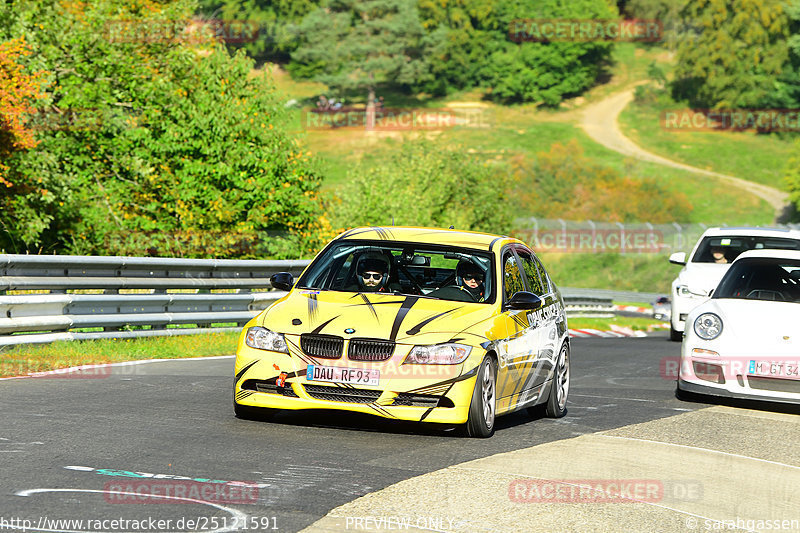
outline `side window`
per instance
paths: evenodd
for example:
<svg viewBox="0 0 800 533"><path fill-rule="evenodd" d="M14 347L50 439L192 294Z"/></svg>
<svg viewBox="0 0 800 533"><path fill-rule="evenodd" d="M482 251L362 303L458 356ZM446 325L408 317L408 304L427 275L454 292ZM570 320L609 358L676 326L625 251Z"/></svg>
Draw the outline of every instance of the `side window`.
<svg viewBox="0 0 800 533"><path fill-rule="evenodd" d="M522 266L528 283L529 290L533 293L540 297L548 292L548 287L545 275L537 261L530 253L521 250L517 250L518 255L522 262Z"/></svg>
<svg viewBox="0 0 800 533"><path fill-rule="evenodd" d="M503 274L505 299L508 300L517 292L524 290L524 286L522 276L515 258L509 251L504 257L503 265Z"/></svg>

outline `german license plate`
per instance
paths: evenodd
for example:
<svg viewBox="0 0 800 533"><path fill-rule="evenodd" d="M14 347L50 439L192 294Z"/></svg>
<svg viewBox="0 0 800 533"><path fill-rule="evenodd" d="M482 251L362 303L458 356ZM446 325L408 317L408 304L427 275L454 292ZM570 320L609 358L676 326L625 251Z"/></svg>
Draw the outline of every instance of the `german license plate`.
<svg viewBox="0 0 800 533"><path fill-rule="evenodd" d="M749 365L749 374L757 376L762 376L779 377L793 379L800 379L800 361L783 361L779 362L750 360Z"/></svg>
<svg viewBox="0 0 800 533"><path fill-rule="evenodd" d="M316 365L308 365L306 377L308 381L316 381L338 383L344 383L358 385L370 385L375 386L379 385L380 371L376 369L357 369L341 367L335 367Z"/></svg>

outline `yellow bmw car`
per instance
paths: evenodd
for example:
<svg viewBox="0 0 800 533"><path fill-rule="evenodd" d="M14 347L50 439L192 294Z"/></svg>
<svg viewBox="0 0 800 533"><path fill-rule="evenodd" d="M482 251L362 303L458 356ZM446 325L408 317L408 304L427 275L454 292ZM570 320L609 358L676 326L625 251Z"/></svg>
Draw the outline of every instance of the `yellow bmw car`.
<svg viewBox="0 0 800 533"><path fill-rule="evenodd" d="M279 273L270 278L273 286L289 293L247 323L239 339L235 364L234 409L239 418L259 417L274 410L329 409L366 413L392 419L460 426L467 436L486 437L493 435L496 417L525 408L554 417L565 416L570 379L570 351L567 322L562 296L537 257L522 241L502 236L453 230L403 227L367 227L350 230L336 237L315 258L296 281L287 273Z"/></svg>

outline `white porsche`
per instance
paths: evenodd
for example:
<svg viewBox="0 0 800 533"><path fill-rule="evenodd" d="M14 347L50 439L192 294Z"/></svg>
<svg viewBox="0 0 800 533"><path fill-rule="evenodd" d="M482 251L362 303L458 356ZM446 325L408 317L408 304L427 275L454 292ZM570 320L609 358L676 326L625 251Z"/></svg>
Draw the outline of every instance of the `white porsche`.
<svg viewBox="0 0 800 533"><path fill-rule="evenodd" d="M764 400L800 404L800 251L780 250L752 250L740 254L732 264L709 299L688 313L682 347L679 376L677 386L679 396L682 391L705 395Z"/></svg>
<svg viewBox="0 0 800 533"><path fill-rule="evenodd" d="M687 254L683 252L673 253L669 259L671 263L684 266L672 284L671 298L670 337L672 341L680 341L687 323L686 316L695 307L708 299L710 291L716 287L731 264L740 253L749 250L772 249L800 250L800 230L779 228L716 227L707 229L698 240L687 261Z"/></svg>

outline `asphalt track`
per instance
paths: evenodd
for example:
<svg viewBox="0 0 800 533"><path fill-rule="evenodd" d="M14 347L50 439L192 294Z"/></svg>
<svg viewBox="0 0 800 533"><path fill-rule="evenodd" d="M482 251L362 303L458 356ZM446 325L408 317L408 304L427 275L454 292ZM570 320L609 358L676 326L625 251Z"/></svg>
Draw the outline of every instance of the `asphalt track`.
<svg viewBox="0 0 800 533"><path fill-rule="evenodd" d="M232 358L168 361L107 368L79 375L0 381L0 480L0 530L101 531L219 531L228 530L311 531L391 531L408 528L419 531L609 531L800 530L800 423L794 409L743 403L714 407L675 399L673 371L680 346L661 337L608 339L573 339L572 384L567 417L557 420L532 418L523 413L500 418L495 436L486 440L460 438L431 428L326 412L281 413L273 421L246 421L233 418L231 404ZM542 479L574 484L578 480L637 480L661 486L655 501L620 503L577 500L536 503L529 482ZM218 491L206 503L191 499L192 492L177 493L180 484L186 492L211 485ZM222 482L249 481L261 485L256 491ZM155 500L146 493L171 491L171 499ZM768 527L754 520L789 520L788 524L770 522ZM83 520L81 524L54 521Z"/></svg>

